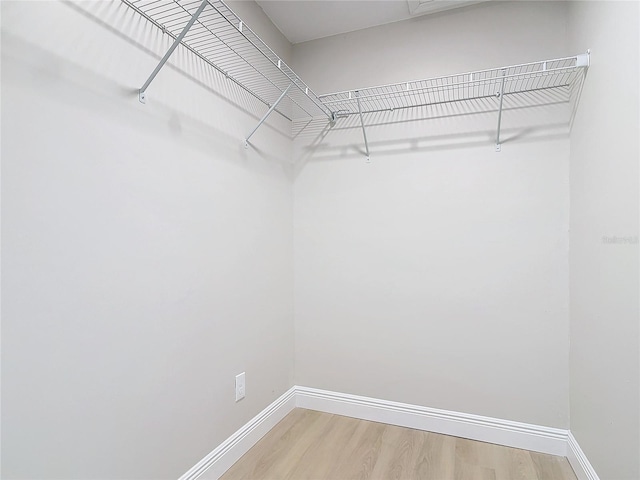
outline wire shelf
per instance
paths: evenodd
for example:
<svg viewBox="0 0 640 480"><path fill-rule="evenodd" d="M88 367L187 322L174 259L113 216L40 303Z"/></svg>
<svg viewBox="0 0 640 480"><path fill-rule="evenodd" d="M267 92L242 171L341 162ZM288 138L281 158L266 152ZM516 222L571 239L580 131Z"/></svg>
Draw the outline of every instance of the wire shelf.
<svg viewBox="0 0 640 480"><path fill-rule="evenodd" d="M520 96L528 96L525 102L534 107L539 103L531 99L544 93L557 101L569 103L571 113L569 121L570 127L573 120L586 70L589 65L589 52L581 55L459 74L422 80L405 82L338 92L322 95L318 98L333 112L333 118L348 117L352 115L359 116L365 147L366 161L370 161L369 148L366 130L365 114L461 102L473 107L479 100L495 98L498 106L497 128L495 147L496 151L501 151L500 133L504 99Z"/></svg>
<svg viewBox="0 0 640 480"><path fill-rule="evenodd" d="M422 80L405 82L320 95L320 99L328 108L339 116L359 115L358 101L363 114L446 103L476 100L494 97L499 98L501 94L505 96L550 90L557 90L565 100L570 102L576 99L575 91L580 85L583 77L582 72L588 63L581 56L563 58L440 77Z"/></svg>
<svg viewBox="0 0 640 480"><path fill-rule="evenodd" d="M221 0L206 0L206 5L201 13L197 13L202 4L202 0L121 0L127 5L160 28L176 40L196 14L196 19L184 35L180 43L233 82L268 106L278 105L274 110L288 119L326 115L330 117L331 113L318 97L295 73L285 62L281 59ZM278 98L290 87L282 101L278 102Z"/></svg>
<svg viewBox="0 0 640 480"><path fill-rule="evenodd" d="M338 92L318 96L225 4L223 0L121 0L127 5L171 36L174 42L139 91L140 102L146 103L146 90L177 47L182 45L247 92L269 107L257 125L245 138L245 147L249 147L249 140L274 110L289 120L327 115L332 125L338 118L359 115L367 161L369 161L369 151L364 114L460 102L472 103L493 97L497 99L498 107L496 150L501 151L500 134L504 98L517 95L544 94L551 95L555 101L566 102L571 106L570 125L573 119L586 71L589 65L589 53L568 57L427 79Z"/></svg>

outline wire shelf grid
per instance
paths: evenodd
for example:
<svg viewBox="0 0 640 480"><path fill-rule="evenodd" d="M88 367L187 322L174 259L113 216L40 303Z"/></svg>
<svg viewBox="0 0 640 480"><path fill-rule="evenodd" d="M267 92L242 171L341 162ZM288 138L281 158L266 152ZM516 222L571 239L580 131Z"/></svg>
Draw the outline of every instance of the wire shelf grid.
<svg viewBox="0 0 640 480"><path fill-rule="evenodd" d="M172 37L173 43L156 68L139 91L140 102L145 103L145 91L178 45L182 45L266 105L268 109L258 124L245 139L245 148L249 146L249 139L274 110L289 120L327 115L332 125L337 118L359 115L367 161L369 161L369 151L364 114L460 102L473 103L495 98L498 105L496 152L501 150L500 135L504 98L529 98L544 95L549 96L549 104L569 103L571 113L569 123L571 127L589 62L589 52L575 56L426 79L337 92L318 96L221 0L121 0ZM539 106L537 99L528 106Z"/></svg>
<svg viewBox="0 0 640 480"><path fill-rule="evenodd" d="M320 99L328 108L339 116L359 115L358 102L364 114L423 106L500 97L501 93L505 96L536 92L552 91L559 92L565 100L570 102L577 97L573 93L582 81L582 66L578 60L578 56L563 58L440 77L385 85L320 95Z"/></svg>
<svg viewBox="0 0 640 480"><path fill-rule="evenodd" d="M207 4L182 39L181 44L213 67L239 86L269 107L273 105L286 89L291 85L286 95L274 110L290 120L306 116L331 115L327 107L319 100L317 96L284 61L277 56L222 0L205 0ZM202 4L202 0L121 0L126 4L167 33L175 40L192 18Z"/></svg>

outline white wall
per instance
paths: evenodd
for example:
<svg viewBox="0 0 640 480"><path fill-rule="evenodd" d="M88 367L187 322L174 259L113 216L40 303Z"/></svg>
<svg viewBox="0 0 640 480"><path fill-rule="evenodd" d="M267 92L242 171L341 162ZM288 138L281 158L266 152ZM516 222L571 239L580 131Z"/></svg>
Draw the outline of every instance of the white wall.
<svg viewBox="0 0 640 480"><path fill-rule="evenodd" d="M453 105L450 110L432 109L433 120L416 121L406 111L368 117L372 164L364 163L361 132L355 119L343 120L327 133L320 121L301 131L294 155L299 164L294 192L296 356L296 383L316 387L416 404L564 428L568 427L568 308L569 142L566 129L540 127L566 117L567 105L504 113L505 138L502 154L492 151L498 112L493 108L482 114L469 115L465 105ZM539 60L579 53L567 50L566 9L562 3L490 4L294 45L293 66L315 91L322 92Z"/></svg>
<svg viewBox="0 0 640 480"><path fill-rule="evenodd" d="M234 12L241 19L283 60L287 63L291 63L292 48L291 44L271 21L258 4L252 0L230 0L225 2Z"/></svg>
<svg viewBox="0 0 640 480"><path fill-rule="evenodd" d="M138 104L136 91L168 46L168 39L119 2L2 2L2 476L9 478L176 478L293 383L299 384L564 428L570 427L602 478L638 478L638 245L602 245L602 235L638 235L637 4L528 2L488 4L296 45L293 50L253 2L233 2L232 6L310 85L321 92L471 70L573 54L593 48L593 62L570 142L565 128L566 104L527 110L505 105L503 153L494 154L495 108L471 115L469 105L370 116L371 165L364 163L361 132L355 119L343 120L330 131L323 120L298 128L293 153L296 171L287 164L292 154L288 123L275 115L254 137L257 149L243 150L241 140L265 109L180 50L150 88L148 105ZM237 405L233 399L233 376L246 370L249 396ZM622 69L622 83L611 87L611 72ZM569 280L571 288L571 352L569 357ZM292 310L295 266L295 338ZM569 425L569 372L571 376L571 420Z"/></svg>
<svg viewBox="0 0 640 480"><path fill-rule="evenodd" d="M275 117L255 136L256 149L244 150L241 140L267 108L251 101L180 49L172 61L181 68L166 67L149 89L147 106L139 104L136 92L168 46L168 39L119 2L2 2L2 478L65 478L154 479L178 477L293 384L292 188L288 164L291 153L289 123ZM247 371L247 398L234 403L234 375Z"/></svg>
<svg viewBox="0 0 640 480"><path fill-rule="evenodd" d="M569 12L572 45L586 45L592 49L591 63L571 137L571 231L570 244L571 338L570 357L571 391L571 430L601 479L640 479L640 433L639 416L640 394L638 244L604 243L603 237L634 237L637 243L639 206L639 83L639 34L640 12L637 2L607 2L572 2Z"/></svg>

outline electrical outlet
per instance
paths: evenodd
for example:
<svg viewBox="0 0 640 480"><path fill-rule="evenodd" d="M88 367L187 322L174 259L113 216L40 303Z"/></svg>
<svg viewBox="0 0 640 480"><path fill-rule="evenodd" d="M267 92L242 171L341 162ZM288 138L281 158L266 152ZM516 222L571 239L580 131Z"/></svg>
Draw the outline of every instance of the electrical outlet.
<svg viewBox="0 0 640 480"><path fill-rule="evenodd" d="M245 387L245 371L240 374L236 375L235 382L235 396L236 402L240 400L245 397L246 388Z"/></svg>

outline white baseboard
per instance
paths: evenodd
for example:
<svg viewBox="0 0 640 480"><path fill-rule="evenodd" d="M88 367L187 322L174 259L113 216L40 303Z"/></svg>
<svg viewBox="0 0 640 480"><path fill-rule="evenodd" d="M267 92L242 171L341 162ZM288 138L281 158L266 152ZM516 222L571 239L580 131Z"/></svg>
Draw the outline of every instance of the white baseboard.
<svg viewBox="0 0 640 480"><path fill-rule="evenodd" d="M224 474L227 470L295 407L296 388L294 386L257 415L201 460L187 472L178 480L194 480L217 479Z"/></svg>
<svg viewBox="0 0 640 480"><path fill-rule="evenodd" d="M570 431L568 437L567 456L568 460L575 473L578 480L599 480L599 478L586 456L578 444L575 438Z"/></svg>
<svg viewBox="0 0 640 480"><path fill-rule="evenodd" d="M567 430L553 428L481 416L395 402L298 386L294 386L221 444L182 476L179 480L209 480L218 479L243 455L295 407L303 408L361 419L477 440L506 446L567 457L579 480L600 480L571 433Z"/></svg>
<svg viewBox="0 0 640 480"><path fill-rule="evenodd" d="M296 406L304 408L373 421L466 438L507 446L551 454L565 456L567 452L568 431L564 430L475 415L394 402L303 387L296 387Z"/></svg>

